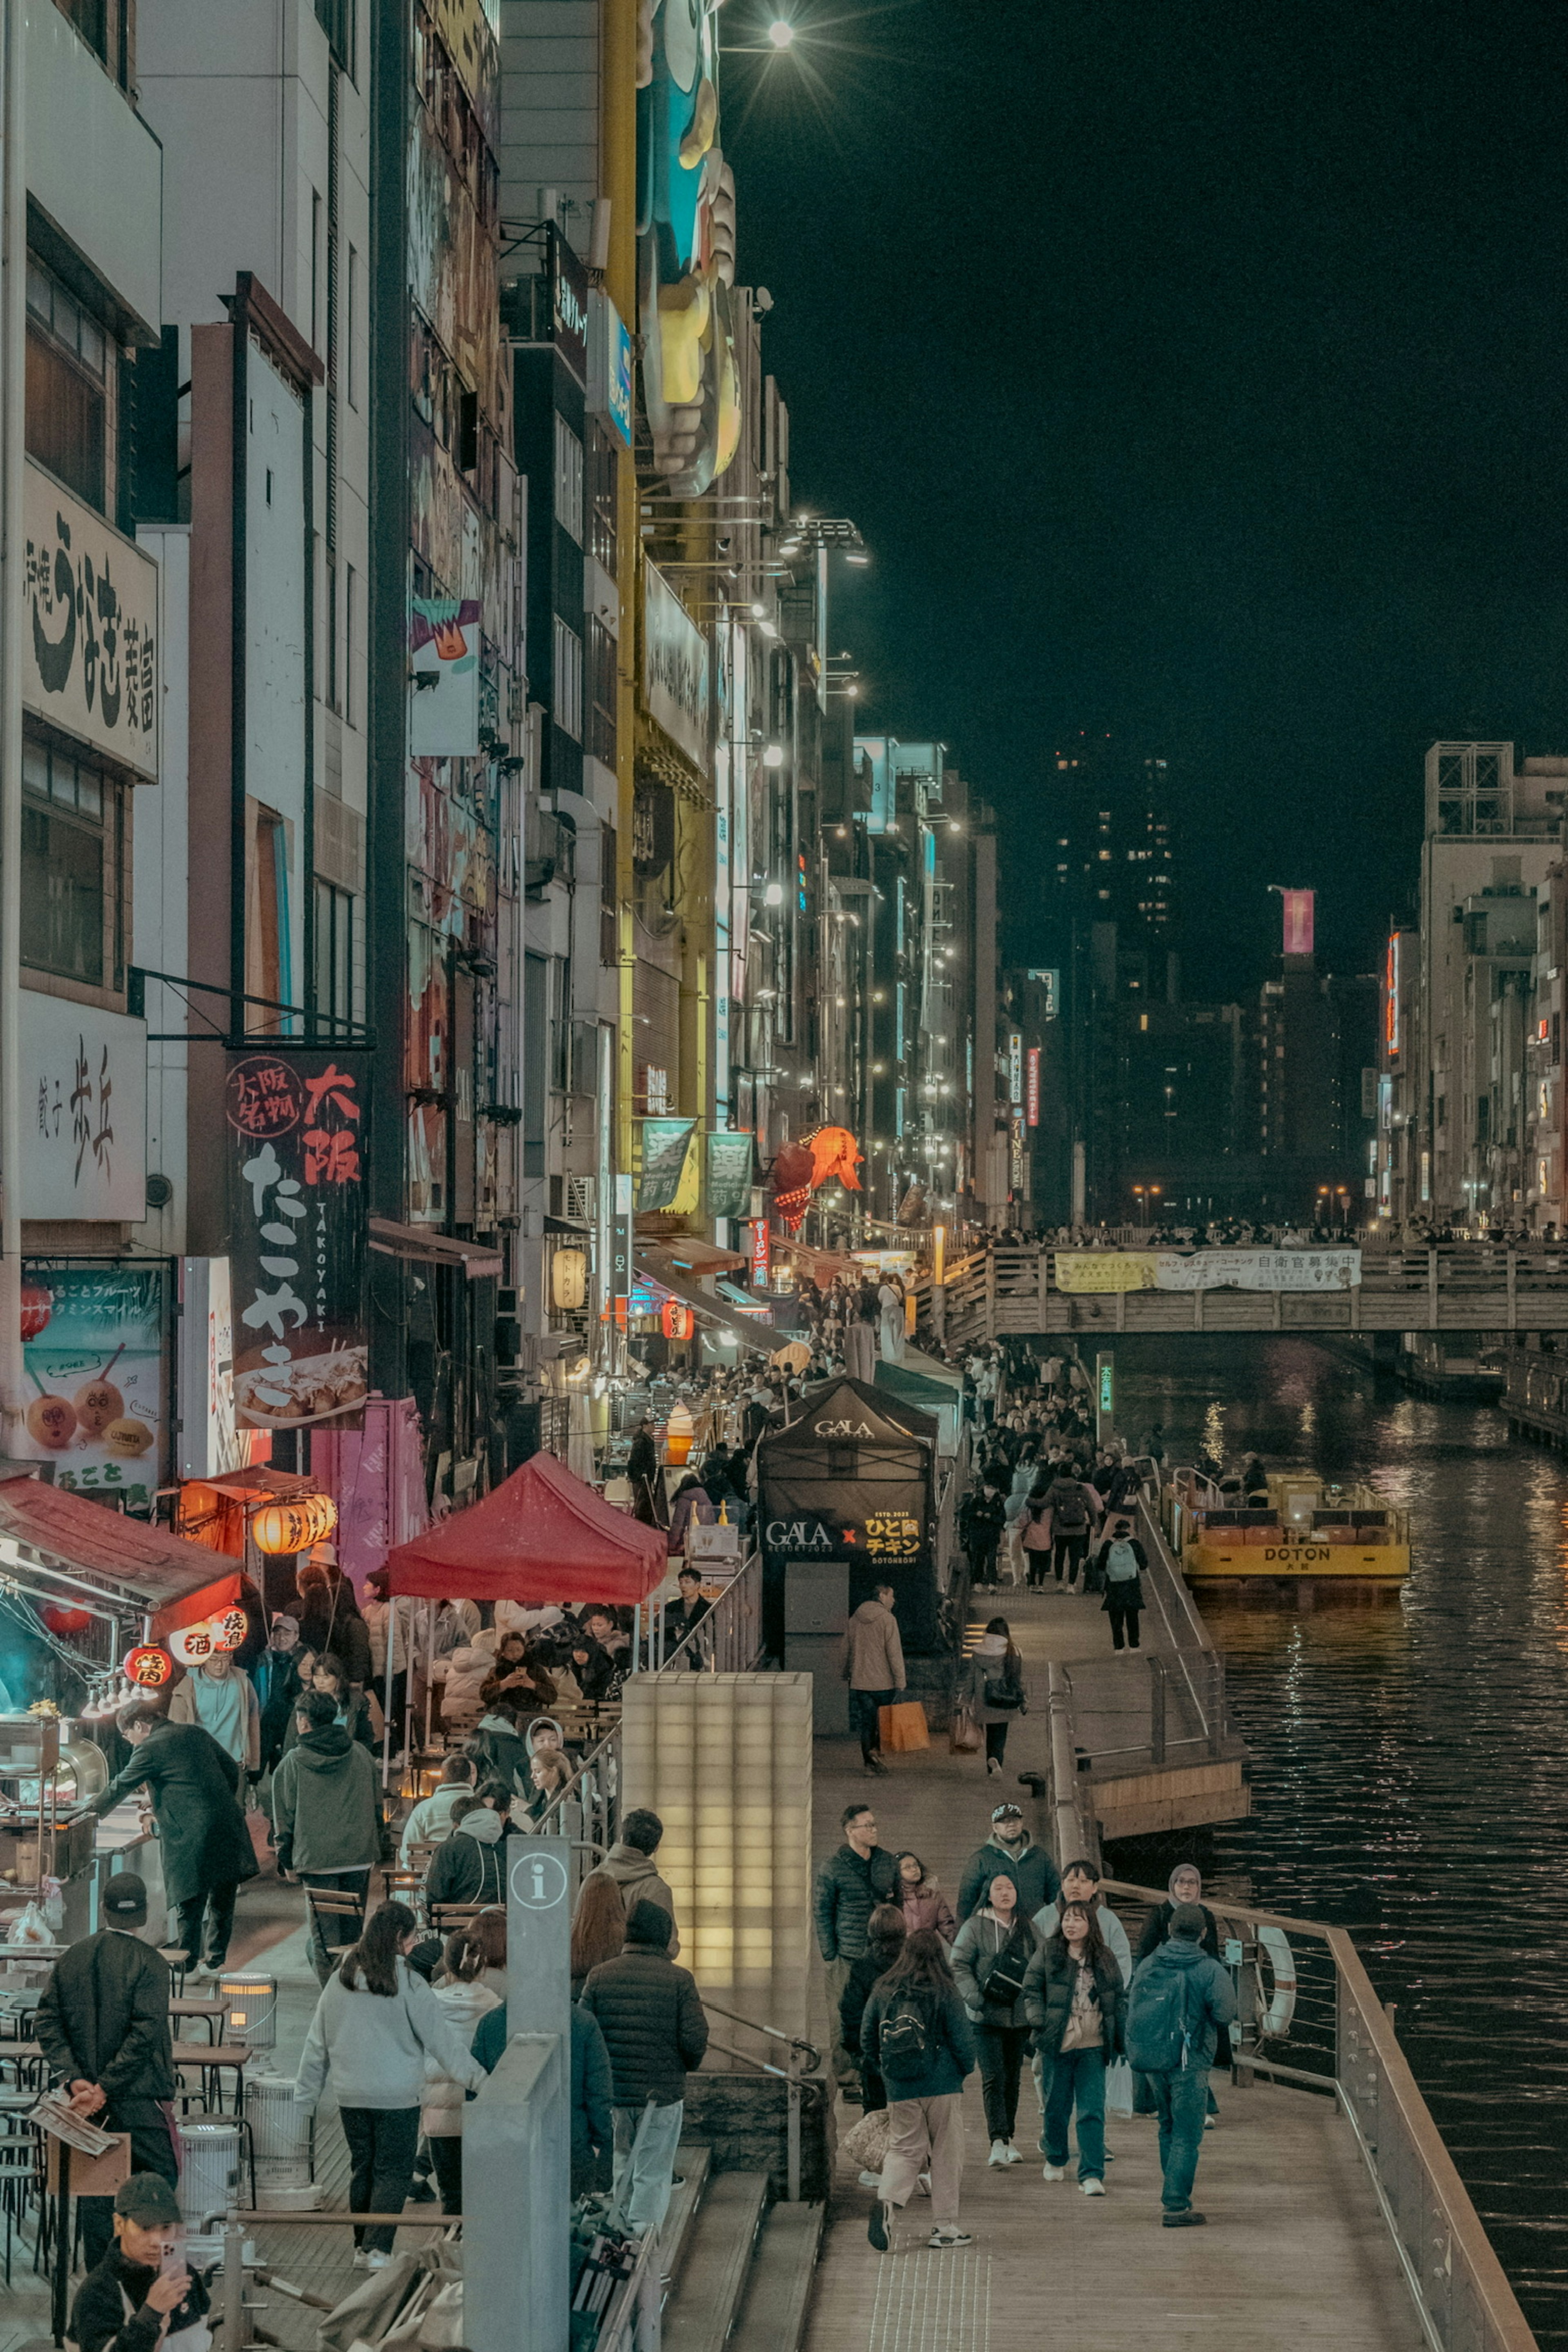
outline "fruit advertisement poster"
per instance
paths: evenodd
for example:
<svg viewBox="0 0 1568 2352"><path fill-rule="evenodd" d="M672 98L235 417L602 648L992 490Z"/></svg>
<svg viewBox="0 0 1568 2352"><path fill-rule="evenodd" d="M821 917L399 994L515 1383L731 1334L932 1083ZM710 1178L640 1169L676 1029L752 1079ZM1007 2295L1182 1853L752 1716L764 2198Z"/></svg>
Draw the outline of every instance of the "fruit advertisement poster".
<svg viewBox="0 0 1568 2352"><path fill-rule="evenodd" d="M56 1486L122 1502L135 1513L150 1512L157 1486L166 1479L169 1428L167 1339L170 1307L170 1273L166 1265L32 1261L25 1264L23 1285L23 1356L27 1399L17 1454L54 1463Z"/></svg>

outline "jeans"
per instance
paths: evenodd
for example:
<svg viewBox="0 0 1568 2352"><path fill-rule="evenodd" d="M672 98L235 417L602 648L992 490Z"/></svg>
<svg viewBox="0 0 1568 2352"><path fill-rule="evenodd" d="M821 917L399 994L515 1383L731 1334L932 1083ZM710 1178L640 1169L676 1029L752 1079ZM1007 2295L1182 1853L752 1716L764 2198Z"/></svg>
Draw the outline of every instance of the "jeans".
<svg viewBox="0 0 1568 2352"><path fill-rule="evenodd" d="M990 2139L1011 2140L1016 2126L1023 2060L1030 2041L1030 2030L1026 2027L979 2025L973 2030L982 2084L986 2130Z"/></svg>
<svg viewBox="0 0 1568 2352"><path fill-rule="evenodd" d="M984 1725L984 1752L988 1761L994 1759L1000 1763L1005 1758L1009 1723L1004 1721Z"/></svg>
<svg viewBox="0 0 1568 2352"><path fill-rule="evenodd" d="M874 1690L852 1689L850 1693L851 1725L859 1739L863 1759L868 1763L873 1753L880 1753L879 1713L881 1708L893 1704L896 1695L893 1689Z"/></svg>
<svg viewBox="0 0 1568 2352"><path fill-rule="evenodd" d="M1162 2202L1165 2210L1174 2212L1191 2209L1192 2190L1203 2137L1208 2098L1209 2069L1199 2064L1186 2067L1149 2074L1145 2078L1152 2092L1159 2118L1159 2150L1163 2179Z"/></svg>
<svg viewBox="0 0 1568 2352"><path fill-rule="evenodd" d="M1076 2104L1079 2180L1104 2178L1105 2053L1102 2045L1058 2053L1052 2061L1045 2104L1044 2144L1047 2162L1065 2167L1068 2153L1068 2126Z"/></svg>
<svg viewBox="0 0 1568 2352"><path fill-rule="evenodd" d="M658 2105L650 2103L640 2109L617 2106L614 2109L614 2158L612 2207L628 2235L639 2237L661 2228L670 2201L674 2164L683 2120L684 2101Z"/></svg>
<svg viewBox="0 0 1568 2352"><path fill-rule="evenodd" d="M351 2158L350 2212L401 2212L409 2194L419 2131L419 2107L380 2109L342 2105L339 2112ZM377 2224L353 2230L356 2248L391 2252L395 2236L395 2225Z"/></svg>
<svg viewBox="0 0 1568 2352"><path fill-rule="evenodd" d="M172 1907L173 1943L188 1954L190 1966L201 1961L220 1969L226 1960L232 1931L238 1882L219 1884ZM203 1928L205 1914L207 1932L204 1949Z"/></svg>
<svg viewBox="0 0 1568 2352"><path fill-rule="evenodd" d="M342 1951L357 1941L363 1930L363 1917L358 1921L345 1915L318 1915L308 1906L310 1927L310 1943L311 1962L319 1980L324 1985ZM360 1870L327 1873L301 1872L298 1874L304 1887L318 1887L360 1895L363 1911L369 1894L370 1864Z"/></svg>
<svg viewBox="0 0 1568 2352"><path fill-rule="evenodd" d="M460 2135L431 2135L426 2143L443 2213L448 2215L459 2215L462 2211L462 2138Z"/></svg>
<svg viewBox="0 0 1568 2352"><path fill-rule="evenodd" d="M994 1582L999 1538L994 1533L974 1544L970 1554L972 1583L977 1587L988 1587Z"/></svg>
<svg viewBox="0 0 1568 2352"><path fill-rule="evenodd" d="M1140 1646L1139 1629L1139 1605L1121 1602L1111 1597L1107 1609L1113 1638L1113 1646L1117 1651L1128 1647L1137 1650Z"/></svg>

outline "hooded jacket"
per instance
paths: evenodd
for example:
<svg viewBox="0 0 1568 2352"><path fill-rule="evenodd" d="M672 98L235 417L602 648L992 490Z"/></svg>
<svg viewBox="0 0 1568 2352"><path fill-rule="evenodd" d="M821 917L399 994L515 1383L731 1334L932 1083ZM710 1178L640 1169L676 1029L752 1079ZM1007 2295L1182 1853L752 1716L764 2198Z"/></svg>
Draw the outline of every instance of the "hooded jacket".
<svg viewBox="0 0 1568 2352"><path fill-rule="evenodd" d="M421 2102L421 2130L428 2137L461 2137L467 2093L463 2084L443 2070L437 2059L427 2057L426 2081ZM470 1982L452 1981L435 1988L435 1996L444 2016L459 2040L471 2050L479 2023L490 2011L503 2005L500 1996L481 1980Z"/></svg>
<svg viewBox="0 0 1568 2352"><path fill-rule="evenodd" d="M261 1770L260 1706L248 1674L233 1666L226 1677L211 1677L198 1668L188 1672L171 1696L167 1719L176 1724L196 1724L207 1729L244 1771L254 1776Z"/></svg>
<svg viewBox="0 0 1568 2352"><path fill-rule="evenodd" d="M272 1783L272 1813L279 1865L283 1871L328 1872L370 1868L380 1853L380 1823L375 1768L370 1756L343 1726L335 1723L300 1738L278 1766Z"/></svg>
<svg viewBox="0 0 1568 2352"><path fill-rule="evenodd" d="M1011 1723L1026 1711L1026 1697L1021 1654L1002 1635L986 1633L977 1644L969 1663L966 1697L974 1719L985 1725ZM985 1695L987 1685L1001 1686L1018 1695L1016 1705L1002 1707L988 1705Z"/></svg>
<svg viewBox="0 0 1568 2352"><path fill-rule="evenodd" d="M453 1652L441 1698L442 1717L448 1727L463 1718L479 1717L481 1687L493 1669L494 1660L490 1649L467 1643Z"/></svg>
<svg viewBox="0 0 1568 2352"><path fill-rule="evenodd" d="M1139 1963L1126 1998L1129 2011L1137 2010L1141 1987L1147 1985L1154 1972L1177 1969L1188 1973L1187 2030L1191 2032L1194 2063L1206 2067L1214 2063L1220 2028L1229 2025L1238 2012L1233 1979L1220 1963L1206 1953L1197 1941L1173 1936Z"/></svg>
<svg viewBox="0 0 1568 2352"><path fill-rule="evenodd" d="M662 2105L684 2099L686 2073L700 2065L708 2045L708 2024L692 1975L668 1959L667 1919L661 1909L645 1900L637 1902L628 1917L626 1945L621 1955L591 1970L579 2004L600 2026L610 2060L616 2106L640 2109L649 2098Z"/></svg>
<svg viewBox="0 0 1568 2352"><path fill-rule="evenodd" d="M638 1900L652 1902L668 1913L672 1923L668 1953L672 1959L679 1953L680 1942L675 1918L672 1890L658 1871L655 1858L619 1840L588 1877L612 1880L621 1895L623 1910L628 1920Z"/></svg>
<svg viewBox="0 0 1568 2352"><path fill-rule="evenodd" d="M426 1880L425 1897L427 1907L446 1904L504 1904L506 1900L506 1863L501 1843L506 1824L503 1815L486 1807L477 1807L460 1818L458 1827L433 1856Z"/></svg>
<svg viewBox="0 0 1568 2352"><path fill-rule="evenodd" d="M902 1691L907 1686L900 1636L893 1612L874 1598L862 1601L849 1618L844 1643L843 1675L853 1691Z"/></svg>
<svg viewBox="0 0 1568 2352"><path fill-rule="evenodd" d="M1049 1854L1026 1832L1016 1845L1007 1846L994 1836L967 1859L961 1882L957 1907L961 1923L987 1898L991 1879L1003 1873L1012 1878L1018 1894L1018 1907L1026 1918L1055 1899L1059 1890L1059 1875Z"/></svg>
<svg viewBox="0 0 1568 2352"><path fill-rule="evenodd" d="M479 1778L493 1776L506 1781L516 1793L531 1793L529 1749L509 1717L486 1712L466 1742L468 1752L484 1764Z"/></svg>

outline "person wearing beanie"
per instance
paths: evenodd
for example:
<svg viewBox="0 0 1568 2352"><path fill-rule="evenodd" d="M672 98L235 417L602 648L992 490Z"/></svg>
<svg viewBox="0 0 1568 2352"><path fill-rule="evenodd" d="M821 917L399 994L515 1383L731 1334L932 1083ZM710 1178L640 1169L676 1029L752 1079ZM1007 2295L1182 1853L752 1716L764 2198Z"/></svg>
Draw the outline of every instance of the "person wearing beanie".
<svg viewBox="0 0 1568 2352"><path fill-rule="evenodd" d="M599 2025L609 2054L614 2093L614 2162L612 2210L627 2233L637 2237L661 2227L669 2204L675 2157L683 2121L686 2073L700 2065L708 2045L708 2024L693 1977L668 1958L674 1923L664 1907L645 1898L636 1902L627 1916L625 1949L589 1972L580 2005Z"/></svg>
<svg viewBox="0 0 1568 2352"><path fill-rule="evenodd" d="M177 2091L169 2015L172 1977L168 1962L138 1934L147 1920L147 1890L140 1875L120 1872L107 1881L100 1906L104 1927L62 1952L41 1998L36 2036L55 2084L67 2091L73 2109L104 2129L130 2135L130 2158L139 2175L156 2174L170 2184L178 2181L178 2168L167 2113ZM84 2258L89 2270L106 2255L112 2242L112 2200L100 2197L79 2199Z"/></svg>
<svg viewBox="0 0 1568 2352"><path fill-rule="evenodd" d="M204 2322L210 2303L204 2281L187 2270L181 2254L184 2226L173 2185L161 2172L138 2171L123 2183L112 2199L82 2200L110 2209L113 2234L89 2266L72 2303L67 2338L78 2352L191 2352L212 2340Z"/></svg>
<svg viewBox="0 0 1568 2352"><path fill-rule="evenodd" d="M503 1851L511 1792L505 1783L493 1780L483 1782L475 1792L470 1807L457 1817L456 1827L433 1857L426 1879L425 1898L427 1910L439 1905L504 1905L506 1901L506 1862Z"/></svg>
<svg viewBox="0 0 1568 2352"><path fill-rule="evenodd" d="M1145 2077L1158 2114L1163 2226L1200 2226L1206 2218L1193 2207L1192 2192L1205 2126L1209 2069L1215 2057L1221 2029L1227 2028L1238 2013L1235 1990L1227 1971L1202 1948L1206 1914L1196 1902L1176 1901L1170 1911L1168 1937L1138 1963L1128 1996L1125 2038L1126 2054L1132 2067Z"/></svg>

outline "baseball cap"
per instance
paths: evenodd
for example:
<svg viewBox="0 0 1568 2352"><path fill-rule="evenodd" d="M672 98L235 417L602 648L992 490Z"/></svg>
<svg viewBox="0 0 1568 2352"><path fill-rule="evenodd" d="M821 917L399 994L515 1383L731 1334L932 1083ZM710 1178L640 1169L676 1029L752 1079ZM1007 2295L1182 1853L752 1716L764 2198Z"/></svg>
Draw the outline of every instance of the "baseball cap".
<svg viewBox="0 0 1568 2352"><path fill-rule="evenodd" d="M1024 1819L1022 1808L1014 1802L1006 1801L994 1808L991 1817L994 1823L1011 1819Z"/></svg>
<svg viewBox="0 0 1568 2352"><path fill-rule="evenodd" d="M174 2190L160 2174L141 2173L132 2175L120 2188L114 2197L114 2211L144 2229L178 2224L182 2218Z"/></svg>
<svg viewBox="0 0 1568 2352"><path fill-rule="evenodd" d="M148 1914L147 1890L144 1881L134 1873L119 1873L111 1876L105 1885L101 1900L101 1911L106 1919L113 1925L134 1926L145 1925Z"/></svg>
<svg viewBox="0 0 1568 2352"><path fill-rule="evenodd" d="M1169 1927L1171 1936L1195 1941L1201 1939L1206 1924L1203 1908L1195 1904L1181 1903L1173 1906L1171 1912Z"/></svg>

